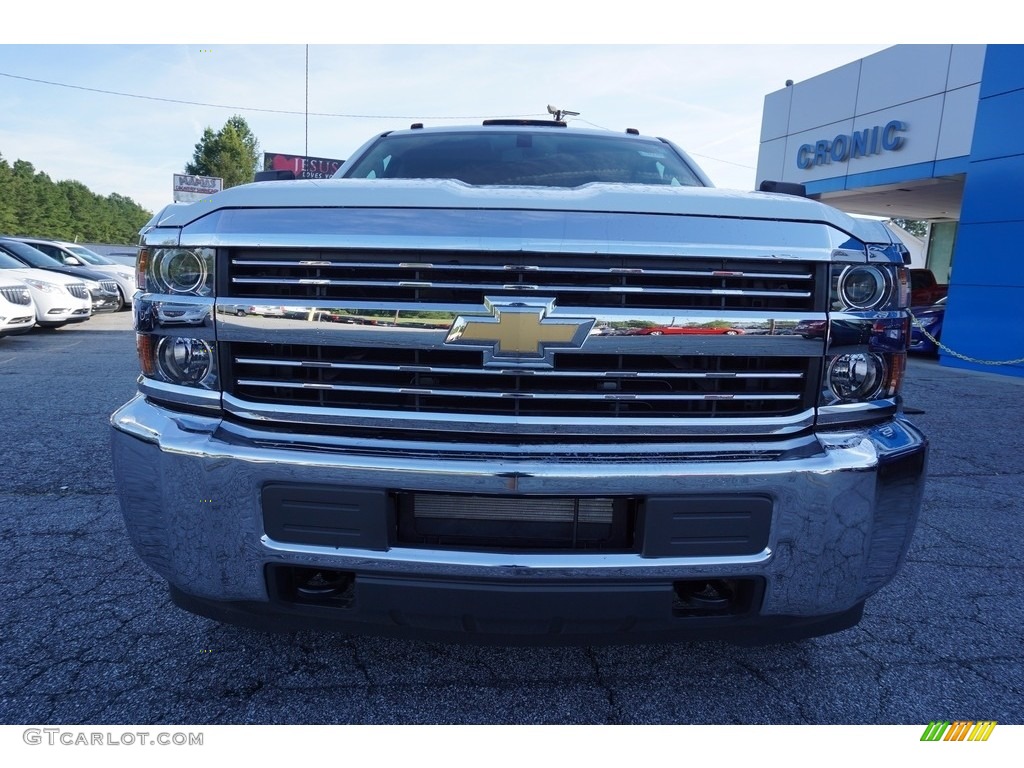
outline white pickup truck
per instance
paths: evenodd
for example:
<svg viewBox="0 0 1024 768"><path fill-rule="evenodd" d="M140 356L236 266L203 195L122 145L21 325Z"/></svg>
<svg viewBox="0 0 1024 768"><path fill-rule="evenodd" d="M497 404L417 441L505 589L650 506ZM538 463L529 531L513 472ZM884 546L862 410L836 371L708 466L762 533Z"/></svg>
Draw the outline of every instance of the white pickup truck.
<svg viewBox="0 0 1024 768"><path fill-rule="evenodd" d="M394 131L372 138L330 180L276 181L241 186L158 214L142 233L136 312L141 372L138 395L112 416L114 463L127 530L139 555L167 581L177 605L218 620L285 629L308 627L497 643L542 643L722 638L739 643L782 641L849 628L860 619L865 601L897 573L916 523L925 473L927 440L903 417L900 394L907 346L909 289L902 248L882 226L793 195L717 191L686 154L666 140L527 121L492 121L481 126ZM188 304L209 321L186 328L161 322L159 306ZM823 326L820 336L794 332L811 321Z"/></svg>

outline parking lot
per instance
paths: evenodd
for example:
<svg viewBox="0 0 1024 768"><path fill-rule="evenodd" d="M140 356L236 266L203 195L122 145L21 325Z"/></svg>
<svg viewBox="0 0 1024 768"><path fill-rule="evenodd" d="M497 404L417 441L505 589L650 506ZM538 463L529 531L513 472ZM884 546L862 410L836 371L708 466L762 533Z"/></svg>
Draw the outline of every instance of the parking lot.
<svg viewBox="0 0 1024 768"><path fill-rule="evenodd" d="M335 723L926 724L932 720L992 720L1024 724L1024 598L1022 565L1024 456L1023 379L943 369L934 360L911 360L905 402L933 444L923 512L907 562L895 581L868 602L863 623L850 631L788 645L744 649L722 643L562 648L491 648L314 633L270 634L216 624L172 607L162 582L139 562L125 535L110 468L108 415L134 393L137 366L129 312L95 317L83 325L0 340L0 402L3 412L0 508L4 594L0 632L0 723L98 724Z"/></svg>

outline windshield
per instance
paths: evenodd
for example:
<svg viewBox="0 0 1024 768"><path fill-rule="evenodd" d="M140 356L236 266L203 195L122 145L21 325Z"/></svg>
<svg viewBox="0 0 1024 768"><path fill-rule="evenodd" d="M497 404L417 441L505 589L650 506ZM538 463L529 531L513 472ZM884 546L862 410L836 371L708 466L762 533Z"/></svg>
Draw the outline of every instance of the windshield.
<svg viewBox="0 0 1024 768"><path fill-rule="evenodd" d="M0 269L23 269L27 268L25 264L15 259L4 251L0 250Z"/></svg>
<svg viewBox="0 0 1024 768"><path fill-rule="evenodd" d="M75 245L69 245L65 248L89 264L98 265L113 265L117 263L102 255L92 251L84 247Z"/></svg>
<svg viewBox="0 0 1024 768"><path fill-rule="evenodd" d="M472 185L496 185L574 187L593 182L632 183L681 186L704 186L699 179L671 147L663 142L630 136L596 136L560 133L558 128L539 131L474 131L389 135L383 137L344 174L349 178L456 179Z"/></svg>

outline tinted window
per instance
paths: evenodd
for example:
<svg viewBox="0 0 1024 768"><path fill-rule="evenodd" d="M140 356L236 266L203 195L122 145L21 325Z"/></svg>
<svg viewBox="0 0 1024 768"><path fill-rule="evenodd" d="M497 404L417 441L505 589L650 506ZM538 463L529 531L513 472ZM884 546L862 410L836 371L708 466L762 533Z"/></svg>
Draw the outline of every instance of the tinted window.
<svg viewBox="0 0 1024 768"><path fill-rule="evenodd" d="M17 260L1 249L0 250L0 268L7 269L23 269L27 267L24 263Z"/></svg>
<svg viewBox="0 0 1024 768"><path fill-rule="evenodd" d="M55 259L63 262L62 254L59 250L51 246L44 244L30 244L30 246Z"/></svg>
<svg viewBox="0 0 1024 768"><path fill-rule="evenodd" d="M67 250L88 264L99 265L111 265L116 263L100 254L99 254L81 246L68 246Z"/></svg>
<svg viewBox="0 0 1024 768"><path fill-rule="evenodd" d="M41 268L51 268L55 266L63 266L61 262L36 249L21 242L7 240L0 242L0 246L9 253L34 267Z"/></svg>
<svg viewBox="0 0 1024 768"><path fill-rule="evenodd" d="M702 186L699 180L671 147L661 142L624 136L595 136L561 133L558 128L539 131L487 131L390 135L381 138L345 175L352 178L456 179L472 185L499 185L573 187L595 182L632 183L663 185Z"/></svg>

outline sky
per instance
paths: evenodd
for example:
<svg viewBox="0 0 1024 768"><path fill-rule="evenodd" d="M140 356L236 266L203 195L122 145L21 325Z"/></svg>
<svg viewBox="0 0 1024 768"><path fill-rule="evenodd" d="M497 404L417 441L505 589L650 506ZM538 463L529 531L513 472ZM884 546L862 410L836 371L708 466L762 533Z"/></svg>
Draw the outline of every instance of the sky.
<svg viewBox="0 0 1024 768"><path fill-rule="evenodd" d="M753 189L764 95L866 56L895 43L788 42L770 26L813 41L813 19L795 24L787 2L776 2L771 20L730 12L729 1L695 13L687 4L616 6L617 16L564 11L558 1L519 0L509 5L436 1L429 4L366 7L290 3L274 16L254 11L242 20L211 4L181 3L176 14L167 5L143 11L133 3L90 3L88 15L76 17L77 11L18 10L0 33L0 154L9 163L22 158L55 180L76 179L98 194L122 193L153 212L171 201L172 174L183 172L205 127L219 129L234 113L245 117L264 151L345 159L375 133L422 122L428 125L472 124L489 117L548 117L547 105L578 112L572 124L623 131L627 127L673 140L692 155L719 188ZM211 40L197 40L191 25L218 31Z"/></svg>

